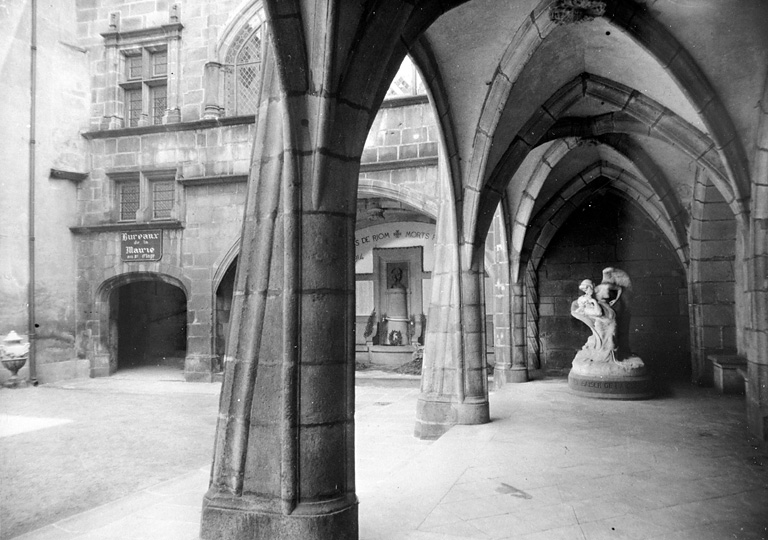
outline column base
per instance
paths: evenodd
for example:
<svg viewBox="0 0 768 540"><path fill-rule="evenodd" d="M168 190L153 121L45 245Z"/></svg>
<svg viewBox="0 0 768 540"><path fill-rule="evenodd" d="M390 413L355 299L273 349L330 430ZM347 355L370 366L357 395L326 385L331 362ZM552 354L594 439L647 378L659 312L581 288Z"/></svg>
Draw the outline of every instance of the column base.
<svg viewBox="0 0 768 540"><path fill-rule="evenodd" d="M472 425L488 423L490 420L488 400L467 400L463 403L457 403L449 398L441 397L428 397L420 396L417 402L417 418L414 433L415 437L424 440L436 440L455 425Z"/></svg>
<svg viewBox="0 0 768 540"><path fill-rule="evenodd" d="M320 514L311 514L298 508L291 514L274 513L263 509L228 507L224 504L241 500L237 499L226 499L222 501L206 495L203 502L200 536L200 540L272 540L276 539L287 540L358 540L358 511L357 502L335 512Z"/></svg>
<svg viewBox="0 0 768 540"><path fill-rule="evenodd" d="M196 355L187 355L184 360L184 377L186 382L213 382L213 372L212 367L213 357L206 355Z"/></svg>
<svg viewBox="0 0 768 540"><path fill-rule="evenodd" d="M529 381L528 371L527 367L523 366L501 367L498 366L494 368L494 388L499 389L508 383L523 383Z"/></svg>

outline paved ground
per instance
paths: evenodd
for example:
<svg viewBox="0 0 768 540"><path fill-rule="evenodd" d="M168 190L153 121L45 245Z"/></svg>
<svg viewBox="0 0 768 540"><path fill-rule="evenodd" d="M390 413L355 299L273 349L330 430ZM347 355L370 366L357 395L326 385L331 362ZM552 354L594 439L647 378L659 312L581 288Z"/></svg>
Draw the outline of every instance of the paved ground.
<svg viewBox="0 0 768 540"><path fill-rule="evenodd" d="M409 382L360 379L357 389L357 474L361 540L514 539L537 540L684 540L768 539L768 458L765 447L756 445L746 434L743 397L719 396L711 390L681 387L663 398L640 402L607 402L570 396L564 381L548 380L507 387L491 395L492 423L481 426L456 426L434 443L412 438L417 389ZM55 425L37 421L35 430L8 435L20 422L0 422L3 481L0 494L3 539L12 537L24 527L6 525L8 516L23 515L24 498L17 494L30 492L37 530L18 538L26 540L196 540L202 495L206 489L218 387L157 380L157 374L151 377L123 377L74 382L63 386L0 392L0 413L25 418L73 420ZM64 510L55 510L56 491L69 486ZM6 476L14 468L25 473L8 488ZM24 481L36 464L43 469L29 486ZM91 480L115 484L120 490L93 486ZM97 447L117 454L99 455ZM161 441L182 436L181 443ZM81 509L80 499L90 501Z"/></svg>

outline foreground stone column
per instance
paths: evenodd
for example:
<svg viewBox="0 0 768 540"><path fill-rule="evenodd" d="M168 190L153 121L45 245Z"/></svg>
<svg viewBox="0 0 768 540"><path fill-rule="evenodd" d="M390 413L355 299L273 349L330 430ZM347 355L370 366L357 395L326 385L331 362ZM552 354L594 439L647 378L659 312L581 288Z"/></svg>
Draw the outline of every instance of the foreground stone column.
<svg viewBox="0 0 768 540"><path fill-rule="evenodd" d="M265 59L264 85L268 87L270 99L262 99L258 118L234 297L210 487L203 500L201 535L202 540L340 540L357 538L357 504L354 481L354 220L356 163L349 160L334 161L338 192L325 196L323 190L312 191L312 182L301 183L301 171L312 170L315 153L295 151L291 144L302 137L284 136L286 130L302 129L286 122L290 111L300 107L304 96L287 97L278 90L272 63Z"/></svg>

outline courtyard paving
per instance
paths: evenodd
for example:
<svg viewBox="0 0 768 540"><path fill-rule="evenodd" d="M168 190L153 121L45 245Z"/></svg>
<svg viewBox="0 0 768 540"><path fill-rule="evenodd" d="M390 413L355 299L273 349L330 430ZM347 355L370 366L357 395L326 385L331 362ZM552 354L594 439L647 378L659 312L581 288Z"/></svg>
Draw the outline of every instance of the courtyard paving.
<svg viewBox="0 0 768 540"><path fill-rule="evenodd" d="M357 488L361 540L515 539L536 540L691 540L768 539L768 455L746 432L743 396L720 396L712 390L683 385L654 400L631 402L591 400L570 395L564 380L543 380L505 387L491 394L491 423L480 426L456 426L437 441L419 441L412 436L417 388L414 379L387 378L369 372L358 379L356 423ZM202 496L207 486L219 385L183 383L172 374L138 372L110 378L85 380L0 393L0 424L0 459L3 481L0 490L0 537L28 540L197 540Z"/></svg>

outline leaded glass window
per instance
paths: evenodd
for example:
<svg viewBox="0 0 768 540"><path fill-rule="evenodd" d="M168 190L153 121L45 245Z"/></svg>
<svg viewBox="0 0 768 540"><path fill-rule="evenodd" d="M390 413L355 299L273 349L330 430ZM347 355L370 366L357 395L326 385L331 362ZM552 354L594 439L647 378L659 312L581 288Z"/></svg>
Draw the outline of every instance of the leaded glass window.
<svg viewBox="0 0 768 540"><path fill-rule="evenodd" d="M151 98L152 118L152 123L157 125L162 123L163 116L167 107L167 87L163 85L161 86L152 86L150 94Z"/></svg>
<svg viewBox="0 0 768 540"><path fill-rule="evenodd" d="M143 69L142 54L134 54L126 56L126 78L129 80L140 80L143 75Z"/></svg>
<svg viewBox="0 0 768 540"><path fill-rule="evenodd" d="M259 104L259 92L260 88L263 33L263 25L256 28L247 25L238 34L228 52L225 63L226 114L231 116L255 114Z"/></svg>
<svg viewBox="0 0 768 540"><path fill-rule="evenodd" d="M129 127L133 127L138 126L142 111L142 93L141 89L125 90L126 112L127 122Z"/></svg>
<svg viewBox="0 0 768 540"><path fill-rule="evenodd" d="M152 215L153 219L167 219L172 217L172 213L174 200L174 181L156 181L152 183Z"/></svg>
<svg viewBox="0 0 768 540"><path fill-rule="evenodd" d="M163 50L155 52L151 55L152 61L152 77L163 77L167 75L167 51Z"/></svg>
<svg viewBox="0 0 768 540"><path fill-rule="evenodd" d="M167 94L167 75L168 71L167 52L166 48L144 48L124 52L125 78L121 85L124 93L125 115L125 124L129 127L135 127L141 125L141 119L145 117L147 124L161 124L168 105Z"/></svg>
<svg viewBox="0 0 768 540"><path fill-rule="evenodd" d="M109 174L113 181L115 198L114 202L117 219L122 222L130 222L150 220L167 220L176 218L177 208L176 172L173 168L165 170L153 170L141 172L114 172Z"/></svg>
<svg viewBox="0 0 768 540"><path fill-rule="evenodd" d="M136 220L136 213L140 206L140 185L138 181L133 182L121 182L119 185L119 219L122 221L132 221Z"/></svg>

